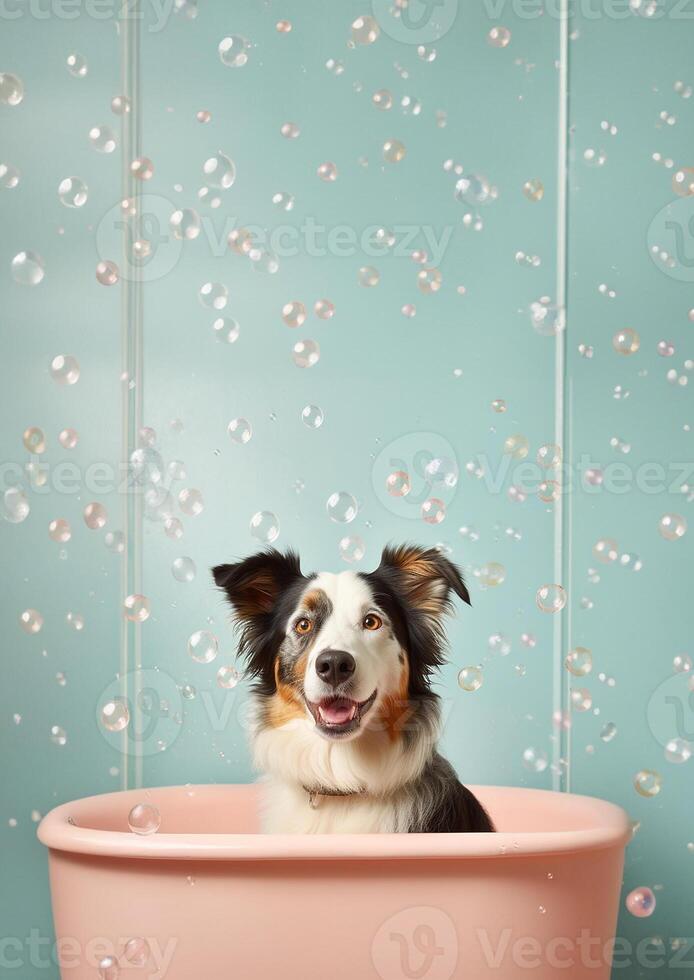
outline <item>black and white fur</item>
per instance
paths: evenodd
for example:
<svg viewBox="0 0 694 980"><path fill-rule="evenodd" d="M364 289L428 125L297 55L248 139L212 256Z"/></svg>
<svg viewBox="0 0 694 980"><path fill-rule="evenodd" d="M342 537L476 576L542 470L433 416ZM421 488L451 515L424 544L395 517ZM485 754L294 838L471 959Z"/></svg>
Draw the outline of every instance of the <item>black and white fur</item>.
<svg viewBox="0 0 694 980"><path fill-rule="evenodd" d="M252 737L255 765L266 775L264 829L269 832L477 832L494 830L482 805L458 780L452 766L435 751L440 729L439 699L430 688L431 674L443 663L445 638L441 618L451 609L453 593L469 603L469 595L459 570L437 551L408 546L385 549L375 572L302 575L297 555L268 550L238 563L213 568L214 579L231 603L240 631L239 650L255 680Z"/></svg>

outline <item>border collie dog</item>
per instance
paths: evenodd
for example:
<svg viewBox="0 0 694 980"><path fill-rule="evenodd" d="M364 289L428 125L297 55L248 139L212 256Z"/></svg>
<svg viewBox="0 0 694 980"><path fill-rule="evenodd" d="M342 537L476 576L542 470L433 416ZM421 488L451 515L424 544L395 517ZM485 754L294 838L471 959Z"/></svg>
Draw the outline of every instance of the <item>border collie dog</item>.
<svg viewBox="0 0 694 980"><path fill-rule="evenodd" d="M240 632L239 651L255 680L251 731L255 765L266 774L263 830L278 833L463 832L493 831L491 820L474 795L459 782L451 765L436 752L440 726L439 698L430 690L430 676L444 661L443 615L451 610L453 593L469 604L468 592L458 568L436 551L407 545L384 550L379 567L372 573L343 572L302 575L298 555L271 550L213 569L214 580L231 603Z"/></svg>

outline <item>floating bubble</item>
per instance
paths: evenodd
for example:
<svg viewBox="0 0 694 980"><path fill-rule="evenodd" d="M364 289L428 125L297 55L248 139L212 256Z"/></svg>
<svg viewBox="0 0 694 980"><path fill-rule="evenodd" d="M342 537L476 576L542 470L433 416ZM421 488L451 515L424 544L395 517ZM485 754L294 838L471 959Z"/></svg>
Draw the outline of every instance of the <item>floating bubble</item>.
<svg viewBox="0 0 694 980"><path fill-rule="evenodd" d="M675 673L682 673L690 671L692 667L692 659L687 653L676 655L673 659L673 669Z"/></svg>
<svg viewBox="0 0 694 980"><path fill-rule="evenodd" d="M317 429L322 426L324 419L324 414L322 409L316 405L308 404L302 410L301 415L301 419L305 426L310 429Z"/></svg>
<svg viewBox="0 0 694 980"><path fill-rule="evenodd" d="M161 483L164 477L164 463L159 451L149 447L140 447L132 452L129 463L129 471L131 479L135 482L142 485L151 484L157 485Z"/></svg>
<svg viewBox="0 0 694 980"><path fill-rule="evenodd" d="M437 525L444 521L446 514L446 510L445 503L438 498L433 497L424 501L421 507L421 515L423 520L428 524Z"/></svg>
<svg viewBox="0 0 694 980"><path fill-rule="evenodd" d="M502 48L507 47L511 40L511 32L508 28L501 26L495 26L490 29L487 36L488 43L493 47Z"/></svg>
<svg viewBox="0 0 694 980"><path fill-rule="evenodd" d="M39 611L30 608L25 610L20 614L19 621L23 630L30 635L38 633L42 628L44 621L43 617Z"/></svg>
<svg viewBox="0 0 694 980"><path fill-rule="evenodd" d="M366 288L371 288L377 286L380 280L380 275L377 269L372 266L364 266L359 268L357 279L359 285Z"/></svg>
<svg viewBox="0 0 694 980"><path fill-rule="evenodd" d="M617 735L617 726L612 722L607 722L602 728L600 732L600 737L603 742L608 743Z"/></svg>
<svg viewBox="0 0 694 980"><path fill-rule="evenodd" d="M326 503L326 508L329 518L336 523L350 523L357 516L358 510L358 504L356 498L351 494L345 491L341 491L331 494Z"/></svg>
<svg viewBox="0 0 694 980"><path fill-rule="evenodd" d="M107 126L96 126L89 129L89 139L92 146L97 152L108 154L112 153L117 146L117 142L115 134L111 128Z"/></svg>
<svg viewBox="0 0 694 980"><path fill-rule="evenodd" d="M442 284L442 275L439 269L433 268L425 268L420 270L417 275L417 285L420 291L426 295L439 291Z"/></svg>
<svg viewBox="0 0 694 980"><path fill-rule="evenodd" d="M88 188L85 182L79 177L66 177L60 183L58 187L58 193L61 203L68 208L78 208L83 206L86 202L88 198Z"/></svg>
<svg viewBox="0 0 694 980"><path fill-rule="evenodd" d="M123 953L123 958L132 965L138 967L145 965L150 955L150 946L146 939L140 937L136 937L129 940L125 945Z"/></svg>
<svg viewBox="0 0 694 980"><path fill-rule="evenodd" d="M638 918L642 918L649 917L655 911L656 903L656 899L655 895L651 889L647 887L641 887L633 890L628 894L625 900L625 905L628 911L634 916Z"/></svg>
<svg viewBox="0 0 694 980"><path fill-rule="evenodd" d="M565 328L565 314L563 309L551 303L546 296L539 300L531 303L529 308L531 323L536 332L542 336L555 336Z"/></svg>
<svg viewBox="0 0 694 980"><path fill-rule="evenodd" d="M67 735L64 729L59 726L55 725L50 728L50 738L53 743L54 744L61 747L67 745Z"/></svg>
<svg viewBox="0 0 694 980"><path fill-rule="evenodd" d="M172 574L175 579L182 583L190 583L195 579L196 573L196 565L192 558L186 556L175 558L172 564Z"/></svg>
<svg viewBox="0 0 694 980"><path fill-rule="evenodd" d="M542 585L537 591L536 596L536 602L538 609L543 612L548 613L555 613L560 611L565 607L567 599L566 591L561 585L555 584Z"/></svg>
<svg viewBox="0 0 694 980"><path fill-rule="evenodd" d="M414 318L416 315L416 306L412 304L404 304L401 308L401 313L408 318Z"/></svg>
<svg viewBox="0 0 694 980"><path fill-rule="evenodd" d="M535 635L530 633L525 632L521 634L521 644L525 647L531 649L535 648L537 644L537 639Z"/></svg>
<svg viewBox="0 0 694 980"><path fill-rule="evenodd" d="M417 116L421 114L422 108L422 104L420 100L414 97L407 95L402 97L400 104L403 115Z"/></svg>
<svg viewBox="0 0 694 980"><path fill-rule="evenodd" d="M154 166L150 158L146 157L139 157L130 162L130 172L132 176L139 180L146 181L151 179L154 173Z"/></svg>
<svg viewBox="0 0 694 980"><path fill-rule="evenodd" d="M319 319L326 320L330 320L334 316L335 310L334 304L329 299L320 299L315 302L314 307L314 312Z"/></svg>
<svg viewBox="0 0 694 980"><path fill-rule="evenodd" d="M634 778L634 787L639 795L648 798L656 797L662 788L662 777L658 772L651 770L644 769L639 771Z"/></svg>
<svg viewBox="0 0 694 980"><path fill-rule="evenodd" d="M272 198L272 203L280 210L288 212L294 209L295 199L294 195L286 191L281 192L276 192Z"/></svg>
<svg viewBox="0 0 694 980"><path fill-rule="evenodd" d="M512 647L511 642L506 635L497 632L489 636L488 643L488 648L491 654L503 657L507 656L510 654Z"/></svg>
<svg viewBox="0 0 694 980"><path fill-rule="evenodd" d="M67 543L71 538L72 535L70 523L64 519L61 518L52 520L49 524L48 533L50 539L57 543Z"/></svg>
<svg viewBox="0 0 694 980"><path fill-rule="evenodd" d="M129 98L124 95L116 95L111 101L111 108L113 113L119 116L123 116L130 112L131 108L131 104Z"/></svg>
<svg viewBox="0 0 694 980"><path fill-rule="evenodd" d="M410 492L411 488L410 478L407 472L400 470L389 473L386 479L386 488L389 494L394 497L404 497Z"/></svg>
<svg viewBox="0 0 694 980"><path fill-rule="evenodd" d="M562 457L561 448L555 444L544 444L538 449L537 458L538 464L544 468L556 468L561 465Z"/></svg>
<svg viewBox="0 0 694 980"><path fill-rule="evenodd" d="M209 631L205 630L199 630L190 635L188 642L188 652L191 658L196 662L204 664L211 663L217 656L219 647L217 637Z"/></svg>
<svg viewBox="0 0 694 980"><path fill-rule="evenodd" d="M136 623L143 623L149 618L151 610L150 600L146 596L139 594L132 594L127 596L123 604L124 615L130 621Z"/></svg>
<svg viewBox="0 0 694 980"><path fill-rule="evenodd" d="M300 135L300 129L298 125L292 122L287 122L281 125L280 132L284 138L293 140L298 138Z"/></svg>
<svg viewBox="0 0 694 980"><path fill-rule="evenodd" d="M670 541L676 541L682 538L686 534L687 528L687 520L682 516L675 513L667 513L662 516L658 524L658 528L659 532L664 539Z"/></svg>
<svg viewBox="0 0 694 980"><path fill-rule="evenodd" d="M84 509L83 515L86 526L91 530L100 530L106 525L108 518L107 510L103 505L97 502L91 502Z"/></svg>
<svg viewBox="0 0 694 980"><path fill-rule="evenodd" d="M572 688L570 692L570 699L573 710L580 712L588 711L592 706L592 694L585 688Z"/></svg>
<svg viewBox="0 0 694 980"><path fill-rule="evenodd" d="M604 477L603 471L595 467L585 469L584 476L584 480L587 485L592 486L598 486L602 485Z"/></svg>
<svg viewBox="0 0 694 980"><path fill-rule="evenodd" d="M487 587L497 587L505 581L506 575L506 569L504 565L498 562L490 561L481 566L478 572L478 577L481 583Z"/></svg>
<svg viewBox="0 0 694 980"><path fill-rule="evenodd" d="M188 516L199 516L204 509L204 501L203 496L200 490L195 488L183 488L178 495L178 501L181 511Z"/></svg>
<svg viewBox="0 0 694 980"><path fill-rule="evenodd" d="M276 23L276 28L277 32L285 34L290 33L292 29L292 25L290 21L286 20L281 20Z"/></svg>
<svg viewBox="0 0 694 980"><path fill-rule="evenodd" d="M10 164L0 163L0 187L7 189L13 189L17 187L20 181L20 174L19 170Z"/></svg>
<svg viewBox="0 0 694 980"><path fill-rule="evenodd" d="M76 358L70 355L57 355L52 360L50 366L50 374L54 381L61 385L74 385L79 380L80 374L80 368Z"/></svg>
<svg viewBox="0 0 694 980"><path fill-rule="evenodd" d="M227 305L228 297L228 290L226 286L220 283L206 282L200 288L198 292L199 299L203 306L217 310L221 310Z"/></svg>
<svg viewBox="0 0 694 980"><path fill-rule="evenodd" d="M279 262L275 254L266 249L252 247L249 252L249 255L254 271L271 275L274 275L279 269Z"/></svg>
<svg viewBox="0 0 694 980"><path fill-rule="evenodd" d="M320 349L319 345L316 341L309 339L297 342L292 349L292 357L296 366L300 368L309 368L316 365L320 358Z"/></svg>
<svg viewBox="0 0 694 980"><path fill-rule="evenodd" d="M692 755L692 743L678 737L669 740L666 744L664 753L667 761L674 764L681 764L689 761Z"/></svg>
<svg viewBox="0 0 694 980"><path fill-rule="evenodd" d="M110 286L114 285L119 281L120 273L117 264L109 260L98 262L96 269L96 278L99 283L105 286Z"/></svg>
<svg viewBox="0 0 694 980"><path fill-rule="evenodd" d="M458 674L458 684L461 689L467 692L475 692L480 689L483 683L483 673L480 667L474 666L468 666L461 669Z"/></svg>
<svg viewBox="0 0 694 980"><path fill-rule="evenodd" d="M675 351L675 347L672 341L660 340L657 345L657 353L662 357L670 357L674 355Z"/></svg>
<svg viewBox="0 0 694 980"><path fill-rule="evenodd" d="M605 152L601 149L597 149L590 147L584 151L583 157L586 164L592 167L599 167L603 166L607 159Z"/></svg>
<svg viewBox="0 0 694 980"><path fill-rule="evenodd" d="M363 539L357 535L352 535L341 538L338 545L338 549L341 559L349 564L361 561L364 557L366 549Z"/></svg>
<svg viewBox="0 0 694 980"><path fill-rule="evenodd" d="M356 44L365 45L369 45L375 42L378 38L380 34L380 29L378 24L372 16L360 16L353 21L351 28L351 35L352 39Z"/></svg>
<svg viewBox="0 0 694 980"><path fill-rule="evenodd" d="M523 752L522 759L524 767L529 770L536 773L542 773L547 769L548 763L548 758L546 752L531 747L527 747Z"/></svg>
<svg viewBox="0 0 694 980"><path fill-rule="evenodd" d="M40 284L45 275L45 266L44 261L39 254L31 251L23 251L16 254L12 260L11 265L11 273L14 280L21 285L34 286Z"/></svg>
<svg viewBox="0 0 694 980"><path fill-rule="evenodd" d="M454 197L459 201L474 206L485 204L493 200L495 193L494 189L486 177L479 175L472 174L461 178L456 182L454 193Z"/></svg>
<svg viewBox="0 0 694 980"><path fill-rule="evenodd" d="M402 161L406 154L406 146L399 140L390 137L383 144L383 158L386 163L397 163Z"/></svg>
<svg viewBox="0 0 694 980"><path fill-rule="evenodd" d="M325 64L326 69L337 76L344 74L345 66L342 61L331 58L329 58Z"/></svg>
<svg viewBox="0 0 694 980"><path fill-rule="evenodd" d="M299 301L291 301L283 306L282 311L282 318L285 324L291 328L296 328L302 326L306 319L306 309L303 303Z"/></svg>
<svg viewBox="0 0 694 980"><path fill-rule="evenodd" d="M143 836L150 835L157 832L161 825L161 816L158 809L153 805L146 803L138 803L130 811L128 815L128 824L129 828L132 832Z"/></svg>
<svg viewBox="0 0 694 980"><path fill-rule="evenodd" d="M240 673L232 666L226 665L219 668L216 675L216 678L218 686L224 689L232 689L236 687L240 679Z"/></svg>
<svg viewBox="0 0 694 980"><path fill-rule="evenodd" d="M252 516L249 527L251 535L258 540L265 544L271 544L279 537L280 529L279 519L275 514L269 511L259 511Z"/></svg>
<svg viewBox="0 0 694 980"><path fill-rule="evenodd" d="M227 429L229 435L233 442L240 445L247 444L252 437L252 427L250 422L246 418L238 417L229 422Z"/></svg>
<svg viewBox="0 0 694 980"><path fill-rule="evenodd" d="M230 317L219 317L212 323L215 338L218 342L223 343L231 344L236 342L240 335L240 327L237 321Z"/></svg>
<svg viewBox="0 0 694 980"><path fill-rule="evenodd" d="M592 652L587 648L579 646L571 650L565 660L565 665L568 671L575 676L586 676L592 669Z"/></svg>
<svg viewBox="0 0 694 980"><path fill-rule="evenodd" d="M676 194L683 197L694 195L694 168L687 167L678 169L673 176L672 181L672 187Z"/></svg>
<svg viewBox="0 0 694 980"><path fill-rule="evenodd" d="M9 523L17 524L23 522L28 516L30 512L30 505L25 493L18 487L10 487L4 492L2 500L2 517Z"/></svg>
<svg viewBox="0 0 694 980"><path fill-rule="evenodd" d="M625 568L638 573L643 567L643 562L637 555L630 553L625 553L620 556L619 561L620 565Z"/></svg>
<svg viewBox="0 0 694 980"><path fill-rule="evenodd" d="M544 186L542 181L538 178L532 178L524 183L523 188L523 192L526 198L532 202L539 202L544 197Z"/></svg>
<svg viewBox="0 0 694 980"><path fill-rule="evenodd" d="M425 474L428 481L433 485L445 487L447 489L454 489L458 482L459 472L458 467L455 461L446 457L435 457L427 462L425 466Z"/></svg>
<svg viewBox="0 0 694 980"><path fill-rule="evenodd" d="M232 186L236 177L236 168L234 162L223 152L220 151L215 155L206 160L203 166L203 173L208 184L213 187L226 190Z"/></svg>
<svg viewBox="0 0 694 980"><path fill-rule="evenodd" d="M46 448L45 433L38 427L33 426L27 428L24 432L22 438L24 447L32 454L40 454L44 452Z"/></svg>
<svg viewBox="0 0 694 980"><path fill-rule="evenodd" d="M625 355L629 355L638 351L640 346L640 338L637 332L630 328L625 328L614 334L612 342L616 352Z"/></svg>
<svg viewBox="0 0 694 980"><path fill-rule="evenodd" d="M493 411L499 414L504 414L507 410L507 405L504 399L496 399L491 402L491 406Z"/></svg>
<svg viewBox="0 0 694 980"><path fill-rule="evenodd" d="M426 63L431 63L436 60L437 53L435 48L427 45L419 45L417 49L418 57Z"/></svg>
<svg viewBox="0 0 694 980"><path fill-rule="evenodd" d="M528 439L522 434L517 433L507 437L503 445L503 452L515 459L523 459L528 456L529 446Z"/></svg>
<svg viewBox="0 0 694 980"><path fill-rule="evenodd" d="M617 542L609 538L602 538L597 541L592 550L593 556L599 561L604 564L608 564L617 560L619 552Z"/></svg>
<svg viewBox="0 0 694 980"><path fill-rule="evenodd" d="M372 101L375 107L383 111L391 110L393 103L393 97L391 91L385 89L375 91L372 97Z"/></svg>
<svg viewBox="0 0 694 980"><path fill-rule="evenodd" d="M18 105L22 102L24 94L24 89L21 80L16 76L10 73L0 73L0 104L2 104L14 107Z"/></svg>
<svg viewBox="0 0 694 980"><path fill-rule="evenodd" d="M201 228L201 223L199 215L194 209L187 208L174 211L169 220L169 225L175 239L180 240L194 240L199 236Z"/></svg>
<svg viewBox="0 0 694 980"><path fill-rule="evenodd" d="M540 500L546 503L552 503L559 499L560 495L560 486L555 480L543 480L538 486L538 496Z"/></svg>
<svg viewBox="0 0 694 980"><path fill-rule="evenodd" d="M338 173L336 165L333 162L327 161L320 164L317 169L317 174L320 179L325 182L333 182L337 179Z"/></svg>
<svg viewBox="0 0 694 980"><path fill-rule="evenodd" d="M164 523L164 529L166 536L172 540L179 540L183 537L184 531L182 522L177 517L168 517Z"/></svg>
<svg viewBox="0 0 694 980"><path fill-rule="evenodd" d="M106 730L112 732L118 732L124 730L128 725L130 721L130 713L126 702L119 699L109 700L102 708L100 715L101 723Z"/></svg>
<svg viewBox="0 0 694 980"><path fill-rule="evenodd" d="M67 69L73 77L82 78L88 74L88 64L86 59L83 55L76 53L71 53L66 60Z"/></svg>
<svg viewBox="0 0 694 980"><path fill-rule="evenodd" d="M251 45L249 41L240 35L230 35L222 40L218 46L218 51L220 59L225 66L235 68L246 66L248 59Z"/></svg>

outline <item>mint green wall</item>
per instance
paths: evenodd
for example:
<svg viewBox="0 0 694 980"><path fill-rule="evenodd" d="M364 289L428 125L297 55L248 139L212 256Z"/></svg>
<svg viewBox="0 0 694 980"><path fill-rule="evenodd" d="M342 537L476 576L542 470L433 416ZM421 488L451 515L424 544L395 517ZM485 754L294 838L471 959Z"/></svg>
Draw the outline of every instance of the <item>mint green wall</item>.
<svg viewBox="0 0 694 980"><path fill-rule="evenodd" d="M652 919L623 918L619 932L630 940L687 935L687 791L692 765L666 762L662 745L677 734L672 696L692 729L686 674L673 676L672 657L686 652L692 628L685 611L692 538L665 542L656 527L662 513L688 513L677 464L691 459L691 389L665 380L692 355L692 287L684 254L674 275L649 257L650 223L675 198L669 183L676 167L691 161L687 139L694 103L672 89L687 73L693 26L673 18L573 18L568 60L561 49L561 20L505 6L497 22L482 5L443 3L439 18L452 20L426 61L377 1L381 35L373 45L348 47L351 22L371 6L352 1L208 2L197 9L149 6L143 11L137 117L154 175L139 184L142 233L153 253L137 274L122 261L122 136L109 101L124 90L116 20L24 16L1 25L0 69L21 76L26 96L16 108L0 105L1 159L22 171L19 187L0 190L4 232L0 244L0 285L7 368L2 392L3 460L25 464L21 433L32 424L47 432L46 463L74 460L82 473L79 493L62 493L51 473L47 493L24 480L32 511L21 525L0 521L6 585L2 603L6 655L0 727L4 776L0 828L6 872L0 892L0 935L25 939L33 927L51 936L45 865L30 814L71 798L129 785L252 779L243 727L246 685L225 692L215 681L219 666L233 663L233 637L207 569L260 547L248 528L252 514L266 509L280 518L279 546L294 546L308 569L373 568L387 540L443 546L467 571L474 605L450 622L451 662L440 678L445 708L444 749L465 780L567 788L616 800L642 825L629 852L625 886L662 886ZM173 541L147 512L139 528L134 494L101 492L89 467L98 462L118 471L123 425L121 371L142 370L134 421L156 431L154 467L181 460L186 478L162 480L171 495L158 514L181 518L184 537ZM538 500L536 451L552 441L562 409L572 491L565 495L563 540L551 505ZM243 226L278 231L298 243L269 276L226 247L227 232ZM420 517L426 455L452 457L460 472L456 488L433 492L446 501L446 519L433 527ZM447 159L489 179L499 198L478 208L483 230L467 227ZM527 308L534 300L560 296L567 271L568 330L558 339L534 331ZM129 738L102 732L96 712L124 684L137 694ZM569 196L566 216L557 184L562 68L569 68ZM413 249L433 250L428 235L443 243L440 290L427 296L418 289ZM235 184L199 199L204 162L220 150L236 162ZM47 275L39 286L22 287L10 277L10 259L25 247L43 254ZM536 608L536 589L557 580L554 562L561 546L568 608L553 617ZM140 579L152 613L143 626L124 631L120 604ZM603 536L643 561L642 571L597 563L591 547ZM77 385L60 388L47 373L56 353L74 353L83 368ZM567 705L569 683L591 690L593 710L575 713L568 732L552 721ZM220 654L207 666L190 659L187 638L203 628L219 637ZM65 209L56 193L61 178L84 177L91 193L83 209ZM175 240L167 223L177 208L196 209L202 230L194 241ZM246 66L223 66L216 47L231 32L251 40ZM354 494L360 511L349 525L330 521L325 502L337 490ZM563 670L563 657L576 644L593 650L594 671L581 681ZM635 480L646 461L662 464L672 492L645 493ZM121 307L133 336L140 296L142 347L130 363L121 360ZM99 123L113 126L121 143L110 156L94 152L86 134ZM654 800L638 796L631 781L640 768L661 771L664 787ZM379 256L367 255L361 234L378 226L396 233L396 245ZM413 479L412 494L398 502L385 491L385 475L405 465ZM308 370L294 366L291 346L305 337L320 343L320 361ZM202 306L197 291L207 281L226 284L230 299L220 312ZM612 335L628 325L640 332L642 348L629 358L612 350ZM91 500L105 504L110 520L102 531L87 530L81 512ZM236 318L241 332L234 344L219 343L211 326L218 315ZM95 264L104 258L119 262L122 281L110 288L96 283ZM175 501L184 486L201 490L205 510L191 518ZM345 534L363 539L365 557L349 567L338 552ZM475 572L492 560L507 570L503 585L485 589ZM42 611L45 626L35 637L22 632L17 617L29 606ZM484 685L474 693L459 690L457 672L483 664ZM103 541L107 531L127 531L127 571ZM295 330L284 325L281 307L296 299L306 304L307 320ZM59 516L70 520L74 536L64 547L48 539L48 523ZM627 464L635 482L629 494L615 493L609 463ZM529 442L527 461L508 460L503 441L520 432ZM585 465L605 468L604 487L589 494L579 476ZM226 432L236 416L252 422L252 439L240 446ZM384 164L381 145L392 137L406 144L404 160ZM64 61L73 50L88 58L88 76L71 78ZM194 581L176 581L171 564L183 556L196 563ZM313 431L299 417L305 404L321 406L325 423ZM651 234L675 256L675 232L661 219ZM498 22L512 31L508 48L491 46L486 34ZM68 425L81 433L76 450L62 450L56 435ZM55 968L35 968L23 952L22 978L56 976ZM358 269L369 264L381 273L377 287L358 285ZM522 186L537 177L545 184L542 201L528 200ZM323 297L335 303L333 319L318 319L312 305ZM326 160L337 164L337 180L323 183L315 169ZM392 92L393 108L379 111L371 97L380 88ZM279 191L295 195L294 209L281 212L271 201ZM70 609L85 615L85 629L74 633L64 619ZM605 165L589 167L583 153L589 147L606 152ZM55 723L66 729L68 744L56 747L48 736ZM512 646L506 657L488 650L495 633ZM402 113L403 95L422 102L417 116ZM528 747L545 759L535 770L522 762ZM512 500L507 491L527 481L527 501ZM296 141L279 134L288 120L302 129ZM614 435L632 444L627 456L609 447ZM686 199L669 218L687 228ZM676 346L671 359L656 353L663 338ZM319 228L316 248L306 241L306 223ZM599 734L608 721L618 728L609 744ZM657 152L674 160L673 170L650 159ZM341 75L325 69L330 57L345 64ZM541 259L538 266L517 261L518 252ZM659 120L662 109L678 117L675 126ZM274 28L280 18L292 21L290 34ZM615 384L630 390L629 398L614 399Z"/></svg>

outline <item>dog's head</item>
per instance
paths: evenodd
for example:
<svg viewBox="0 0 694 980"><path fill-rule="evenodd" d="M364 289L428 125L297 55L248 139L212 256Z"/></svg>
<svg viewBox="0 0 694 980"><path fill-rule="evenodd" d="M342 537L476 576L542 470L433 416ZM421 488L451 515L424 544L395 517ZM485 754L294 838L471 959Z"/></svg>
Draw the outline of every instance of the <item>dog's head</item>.
<svg viewBox="0 0 694 980"><path fill-rule="evenodd" d="M268 550L231 565L213 568L214 581L227 595L240 628L240 652L246 660L249 674L257 679L265 708L264 724L279 728L298 717L315 726L315 731L327 739L355 739L369 726L379 724L394 734L405 725L414 703L433 697L429 689L430 674L443 663L445 638L441 618L450 609L453 593L469 603L469 595L459 569L435 550L408 545L384 550L379 567L371 573L351 572L303 575L297 555Z"/></svg>

